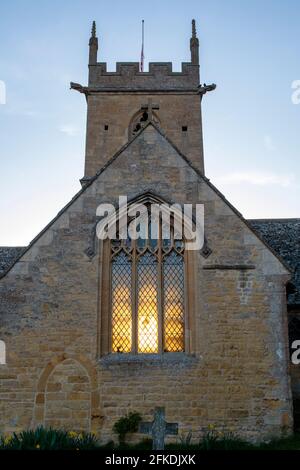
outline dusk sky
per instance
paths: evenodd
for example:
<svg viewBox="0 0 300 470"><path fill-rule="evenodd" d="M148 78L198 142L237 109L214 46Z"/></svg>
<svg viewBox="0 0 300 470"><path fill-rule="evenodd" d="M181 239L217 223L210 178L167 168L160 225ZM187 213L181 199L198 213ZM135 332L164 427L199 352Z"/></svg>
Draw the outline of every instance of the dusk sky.
<svg viewBox="0 0 300 470"><path fill-rule="evenodd" d="M70 81L87 84L88 43L92 20L96 20L99 43L98 61L108 61L108 70L115 71L115 62L139 61L141 46L141 20L145 19L145 70L151 61L172 61L174 70L179 71L182 63L190 60L189 44L192 17L196 19L200 45L201 83L217 83L217 89L203 97L203 126L206 174L246 218L277 218L300 217L300 131L300 105L292 102L292 83L300 78L300 0L211 0L207 2L192 0L155 0L144 2L134 0L106 2L99 0L43 0L0 0L0 80L6 85L6 104L0 104L0 157L1 161L0 210L0 246L27 245L72 197L80 188L79 180L83 175L85 143L86 102L83 95L69 89Z"/></svg>

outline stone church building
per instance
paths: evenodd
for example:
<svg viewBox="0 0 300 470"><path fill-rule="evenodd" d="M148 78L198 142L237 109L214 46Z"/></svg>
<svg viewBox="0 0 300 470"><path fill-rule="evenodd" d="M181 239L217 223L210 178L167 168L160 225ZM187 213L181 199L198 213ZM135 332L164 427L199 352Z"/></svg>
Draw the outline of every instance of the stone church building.
<svg viewBox="0 0 300 470"><path fill-rule="evenodd" d="M138 411L147 422L152 419L156 406L165 407L166 420L178 424L179 434L191 433L196 440L212 423L219 431L230 430L241 437L259 440L291 431L293 427L293 392L295 405L300 389L297 367L290 364L288 337L288 315L296 322L300 304L299 284L300 280L299 220L246 220L205 175L202 134L201 105L203 95L214 90L215 85L201 85L199 73L199 44L193 20L190 44L191 62L182 64L182 72L172 72L172 63L150 63L148 72L140 71L138 63L117 63L116 72L107 72L106 63L97 62L98 42L94 23L89 44L89 86L72 83L70 87L83 94L87 104L87 126L85 168L81 189L72 199L27 247L0 247L0 338L6 345L6 363L0 366L0 432L10 432L41 425L72 430L96 431L103 442L116 438L112 431L114 422L129 411ZM101 240L97 237L98 205L105 203L117 206L120 195L126 195L130 204L142 201L148 208L152 203L204 204L205 240L200 250L187 251L185 239L175 240L173 225L169 240Z"/></svg>

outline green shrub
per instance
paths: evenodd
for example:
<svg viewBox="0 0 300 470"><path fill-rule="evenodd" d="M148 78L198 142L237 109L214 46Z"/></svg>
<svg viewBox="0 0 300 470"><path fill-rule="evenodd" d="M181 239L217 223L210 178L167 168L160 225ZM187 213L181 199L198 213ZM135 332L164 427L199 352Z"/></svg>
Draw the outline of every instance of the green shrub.
<svg viewBox="0 0 300 470"><path fill-rule="evenodd" d="M129 433L137 432L138 430L138 426L142 418L140 414L136 412L131 412L117 421L116 421L113 427L113 432L118 435L119 443L121 446L125 444L126 435Z"/></svg>

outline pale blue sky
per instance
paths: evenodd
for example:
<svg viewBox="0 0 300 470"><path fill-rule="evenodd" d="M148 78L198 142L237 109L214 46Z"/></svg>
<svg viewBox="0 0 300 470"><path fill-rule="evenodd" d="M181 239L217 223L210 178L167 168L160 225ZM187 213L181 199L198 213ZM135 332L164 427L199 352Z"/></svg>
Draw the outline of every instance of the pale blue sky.
<svg viewBox="0 0 300 470"><path fill-rule="evenodd" d="M145 18L145 62L154 61L172 61L174 70L179 70L181 61L189 61L190 21L195 17L200 41L201 82L217 82L217 90L204 96L203 110L206 174L245 217L300 217L300 161L300 105L293 105L291 99L293 80L300 80L299 30L300 0L211 0L207 2L192 0L153 0L146 2L131 0L110 2L99 0L0 0L0 80L5 82L7 90L7 105L0 105L0 161L1 165L0 206L0 245L26 245L80 188L79 180L83 175L85 136L86 104L83 96L69 89L69 81L87 84L88 41L92 19L96 20L100 47L99 60L108 62L108 70L115 70L115 61L138 61L140 54L140 21Z"/></svg>

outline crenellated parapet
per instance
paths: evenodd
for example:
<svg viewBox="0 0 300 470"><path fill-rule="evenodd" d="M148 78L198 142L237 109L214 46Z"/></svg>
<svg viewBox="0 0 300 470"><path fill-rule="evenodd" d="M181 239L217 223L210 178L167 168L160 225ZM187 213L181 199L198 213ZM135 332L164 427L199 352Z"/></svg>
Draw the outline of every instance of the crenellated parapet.
<svg viewBox="0 0 300 470"><path fill-rule="evenodd" d="M149 63L149 72L140 71L144 69L139 62L128 62L116 63L116 72L108 72L106 63L102 62L98 62L98 39L96 35L96 25L94 21L89 42L89 88L95 88L99 91L107 89L112 91L117 90L137 90L142 89L146 91L194 91L198 88L200 80L199 75L199 41L196 35L195 19L192 22L192 35L190 41L191 62L186 63L182 63L181 72L173 72L171 62L155 62Z"/></svg>
<svg viewBox="0 0 300 470"><path fill-rule="evenodd" d="M149 72L140 72L138 62L118 62L116 65L116 72L111 72L107 71L107 64L101 62L89 66L89 87L93 87L101 89L122 89L133 90L140 89L152 91L163 90L178 90L197 89L199 85L199 66L191 63L182 63L182 67L180 72L173 71L171 62L155 62L149 63Z"/></svg>

